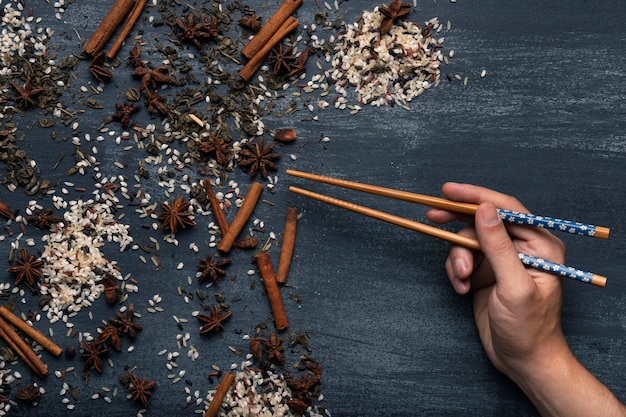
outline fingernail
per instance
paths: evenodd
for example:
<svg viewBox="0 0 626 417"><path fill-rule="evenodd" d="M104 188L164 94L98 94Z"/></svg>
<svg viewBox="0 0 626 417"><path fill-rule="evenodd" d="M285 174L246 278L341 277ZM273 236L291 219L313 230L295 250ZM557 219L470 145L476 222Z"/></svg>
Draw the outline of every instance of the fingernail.
<svg viewBox="0 0 626 417"><path fill-rule="evenodd" d="M491 227L495 226L499 223L501 219L496 210L492 209L488 209L490 210L482 210L481 217L483 222L486 226Z"/></svg>
<svg viewBox="0 0 626 417"><path fill-rule="evenodd" d="M464 276L464 275L467 270L467 264L463 258L456 258L453 263L454 273L455 271L455 276L458 277Z"/></svg>

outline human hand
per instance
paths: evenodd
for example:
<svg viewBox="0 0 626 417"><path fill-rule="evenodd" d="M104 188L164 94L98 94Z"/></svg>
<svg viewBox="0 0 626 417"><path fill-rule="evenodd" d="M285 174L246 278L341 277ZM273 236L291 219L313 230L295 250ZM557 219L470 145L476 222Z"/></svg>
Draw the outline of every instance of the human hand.
<svg viewBox="0 0 626 417"><path fill-rule="evenodd" d="M464 184L448 183L443 186L443 195L452 200L479 204L474 218L436 209L429 210L426 215L431 221L442 224L461 219L469 224L458 233L478 239L482 252L476 252L457 246L452 247L445 263L448 276L455 290L461 295L473 290L474 315L479 334L486 353L496 368L510 377L527 395L543 416L594 417L626 417L626 407L596 378L578 361L569 349L561 328L562 278L534 269L526 269L518 258L518 253L522 252L559 263L564 263L565 245L547 230L503 223L495 207L521 212L529 212L517 199L485 188Z"/></svg>
<svg viewBox="0 0 626 417"><path fill-rule="evenodd" d="M563 264L566 248L561 241L547 230L516 225L504 225L497 213L495 207L522 212L529 212L516 198L484 188L465 184L447 183L442 187L445 197L453 200L480 204L474 218L436 209L428 210L427 217L432 221L440 224L461 220L471 223L458 233L478 239L482 252L476 252L457 246L452 247L445 263L447 274L456 292L463 295L473 290L475 319L482 343L489 358L496 368L512 377L516 374L525 371L530 364L538 364L568 350L561 328L560 315L562 304L562 281L559 277L533 269L526 269L518 258L518 251Z"/></svg>

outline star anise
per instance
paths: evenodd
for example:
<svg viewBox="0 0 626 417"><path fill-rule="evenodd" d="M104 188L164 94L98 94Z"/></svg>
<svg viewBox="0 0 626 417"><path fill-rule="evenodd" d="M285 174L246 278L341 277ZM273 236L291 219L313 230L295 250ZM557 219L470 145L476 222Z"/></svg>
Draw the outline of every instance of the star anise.
<svg viewBox="0 0 626 417"><path fill-rule="evenodd" d="M127 310L125 315L119 312L117 314L117 318L113 318L109 319L110 323L117 327L120 333L128 335L130 339L134 341L138 332L142 330L142 326L140 324L133 321L134 317L134 305L130 304Z"/></svg>
<svg viewBox="0 0 626 417"><path fill-rule="evenodd" d="M149 91L147 88L144 92L146 106L149 112L154 113L158 113L162 116L168 116L169 110L164 103L165 97L159 94L158 90Z"/></svg>
<svg viewBox="0 0 626 417"><path fill-rule="evenodd" d="M108 348L104 345L100 345L94 342L81 342L80 347L81 345L82 351L81 356L87 359L86 360L82 370L87 371L92 368L96 369L98 372L102 373L103 367L104 362L102 356L108 352Z"/></svg>
<svg viewBox="0 0 626 417"><path fill-rule="evenodd" d="M384 16L380 26L380 33L383 35L389 32L395 21L399 19L403 18L411 12L412 5L408 3L402 3L402 0L393 0L389 6L382 5L377 8Z"/></svg>
<svg viewBox="0 0 626 417"><path fill-rule="evenodd" d="M277 76L289 74L292 70L292 66L296 61L296 59L292 52L294 47L285 48L283 44L281 43L271 49L268 59L268 64L273 67L273 74Z"/></svg>
<svg viewBox="0 0 626 417"><path fill-rule="evenodd" d="M40 390L32 383L31 383L26 386L22 386L17 389L15 396L17 400L30 403L34 403L40 400L41 396Z"/></svg>
<svg viewBox="0 0 626 417"><path fill-rule="evenodd" d="M163 229L168 229L172 233L176 233L179 227L184 228L188 227L192 228L196 226L196 224L190 216L193 214L189 212L190 202L185 202L182 196L175 200L171 200L171 205L165 202L161 203L163 211L158 217L157 219L161 221Z"/></svg>
<svg viewBox="0 0 626 417"><path fill-rule="evenodd" d="M131 115L137 111L142 107L140 106L131 104L125 101L123 104L116 103L117 111L112 115L112 119L120 121L122 127L126 128L130 121Z"/></svg>
<svg viewBox="0 0 626 417"><path fill-rule="evenodd" d="M149 87L156 88L160 84L167 84L171 83L171 79L169 75L169 68L164 65L153 69L146 66L137 66L134 70L131 75L137 77L141 77L141 85L142 91L146 91Z"/></svg>
<svg viewBox="0 0 626 417"><path fill-rule="evenodd" d="M200 335L213 331L218 332L224 328L222 322L226 319L231 316L232 312L229 311L220 313L218 310L217 306L213 304L211 307L211 315L209 316L202 314L198 314L197 318L203 323L200 328Z"/></svg>
<svg viewBox="0 0 626 417"><path fill-rule="evenodd" d="M105 52L101 51L94 57L88 67L90 72L99 82L103 82L113 77L113 73L111 71L104 67L105 56Z"/></svg>
<svg viewBox="0 0 626 417"><path fill-rule="evenodd" d="M291 390L293 398L297 399L309 405L312 405L312 392L321 379L321 373L322 367L318 364L311 357L305 356L301 358L306 368L306 372L303 372L300 377L290 377L285 380Z"/></svg>
<svg viewBox="0 0 626 417"><path fill-rule="evenodd" d="M231 152L231 148L229 144L220 136L215 133L210 134L207 142L201 142L198 147L198 151L204 153L214 156L219 165L224 166L227 164L227 158Z"/></svg>
<svg viewBox="0 0 626 417"><path fill-rule="evenodd" d="M31 287L35 284L36 280L43 277L43 273L42 268L44 264L44 261L29 253L26 248L21 248L18 253L18 256L16 260L16 264L7 269L8 272L16 274L15 283L17 285L24 281Z"/></svg>
<svg viewBox="0 0 626 417"><path fill-rule="evenodd" d="M186 22L179 18L175 20L176 24L181 29L178 33L178 37L183 41L188 41L193 42L198 49L202 49L202 40L217 39L219 35L219 30L217 26L217 20L215 16L211 16L211 21L210 23L202 21L195 13L190 12L186 17Z"/></svg>
<svg viewBox="0 0 626 417"><path fill-rule="evenodd" d="M214 283L217 282L220 277L226 274L224 267L231 264L231 258L224 258L214 261L211 255L207 255L207 259L201 258L200 263L197 267L197 269L200 273L198 277L199 282L203 282L210 278Z"/></svg>
<svg viewBox="0 0 626 417"><path fill-rule="evenodd" d="M51 225L61 222L63 220L60 216L53 214L52 210L48 208L43 208L35 210L31 215L24 216L28 223L33 225L39 229L49 229Z"/></svg>
<svg viewBox="0 0 626 417"><path fill-rule="evenodd" d="M128 61L135 67L145 67L145 63L141 60L140 53L141 55L141 50L139 45L140 44L136 43L131 50L129 54Z"/></svg>
<svg viewBox="0 0 626 417"><path fill-rule="evenodd" d="M116 351L121 351L120 331L118 327L111 323L108 323L100 329L100 332L96 338L94 343L101 345L109 345L113 347Z"/></svg>
<svg viewBox="0 0 626 417"><path fill-rule="evenodd" d="M261 25L261 16L257 16L253 11L252 14L248 16L242 18L238 20L238 24L242 27L251 31L256 32L260 29Z"/></svg>
<svg viewBox="0 0 626 417"><path fill-rule="evenodd" d="M274 143L265 145L262 138L256 143L246 143L244 148L239 153L243 158L239 163L240 166L248 169L250 178L253 178L259 171L264 179L268 178L267 172L268 168L276 171L278 168L274 161L280 157L280 154L274 152Z"/></svg>
<svg viewBox="0 0 626 417"><path fill-rule="evenodd" d="M43 88L33 88L30 76L26 80L24 85L22 86L12 81L11 84L16 91L20 94L14 98L18 105L22 108L26 108L32 105L36 105L35 99L43 90Z"/></svg>
<svg viewBox="0 0 626 417"><path fill-rule="evenodd" d="M139 379L134 373L130 373L130 381L132 385L129 388L131 395L131 399L134 401L139 401L146 408L148 404L148 399L152 394L151 390L156 386L156 381L149 381L145 378Z"/></svg>
<svg viewBox="0 0 626 417"><path fill-rule="evenodd" d="M306 48L298 55L295 61L291 66L291 70L287 74L288 77L295 76L299 76L305 71L306 67L306 62L308 58L309 54L309 50L310 49Z"/></svg>
<svg viewBox="0 0 626 417"><path fill-rule="evenodd" d="M266 346L266 351L268 360L277 362L282 365L285 359L283 354L284 348L283 344L283 339L277 337L275 333L271 331L270 335L269 340L263 340Z"/></svg>

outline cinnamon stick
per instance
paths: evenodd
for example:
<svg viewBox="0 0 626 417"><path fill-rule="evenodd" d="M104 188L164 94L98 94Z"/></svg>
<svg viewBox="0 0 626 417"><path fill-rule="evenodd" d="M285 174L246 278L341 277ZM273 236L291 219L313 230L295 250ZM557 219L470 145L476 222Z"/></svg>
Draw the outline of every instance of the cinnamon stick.
<svg viewBox="0 0 626 417"><path fill-rule="evenodd" d="M124 42L132 30L135 24L138 20L145 7L147 0L137 0L120 33L111 48L107 54L107 58L112 59L116 56L119 50L122 46Z"/></svg>
<svg viewBox="0 0 626 417"><path fill-rule="evenodd" d="M212 185L209 179L204 179L202 183L208 198L214 217L223 237L227 233L229 226L223 211L217 198Z"/></svg>
<svg viewBox="0 0 626 417"><path fill-rule="evenodd" d="M275 275L273 270L269 253L266 251L255 255L254 259L258 270L262 278L270 304L275 324L276 329L280 331L286 329L288 326L288 321Z"/></svg>
<svg viewBox="0 0 626 417"><path fill-rule="evenodd" d="M41 377L45 377L49 371L46 366L32 349L32 348L23 341L15 331L4 319L0 318L0 337L4 339L5 341L31 369Z"/></svg>
<svg viewBox="0 0 626 417"><path fill-rule="evenodd" d="M276 277L278 284L284 284L286 281L292 259L295 243L297 225L298 211L297 207L293 206L288 208L283 234L283 238Z"/></svg>
<svg viewBox="0 0 626 417"><path fill-rule="evenodd" d="M204 417L216 417L223 402L225 396L229 389L233 383L235 378L233 374L228 371L221 382L218 386L214 397L204 415Z"/></svg>
<svg viewBox="0 0 626 417"><path fill-rule="evenodd" d="M83 48L84 52L92 56L94 56L103 49L106 44L111 37L135 4L135 0L117 0L111 8L94 33Z"/></svg>
<svg viewBox="0 0 626 417"><path fill-rule="evenodd" d="M303 0L285 0L279 8L261 28L257 33L244 47L241 52L246 57L250 59L258 54L258 53L269 40L278 30L289 17L295 12L298 7L302 4Z"/></svg>
<svg viewBox="0 0 626 417"><path fill-rule="evenodd" d="M255 182L250 187L248 192L242 205L237 212L227 231L223 236L217 247L221 252L229 252L234 244L237 237L243 229L246 223L252 214L261 194L263 187L261 183Z"/></svg>
<svg viewBox="0 0 626 417"><path fill-rule="evenodd" d="M0 316L10 323L14 325L16 328L55 356L60 356L63 350L62 348L49 339L42 333L36 330L25 321L10 311L10 309L5 305L0 306Z"/></svg>
<svg viewBox="0 0 626 417"><path fill-rule="evenodd" d="M272 48L278 44L285 37L299 25L298 21L292 17L290 15L285 22L280 27L262 47L246 64L239 72L239 76L245 81L249 81L252 76L261 65L266 56L268 55Z"/></svg>

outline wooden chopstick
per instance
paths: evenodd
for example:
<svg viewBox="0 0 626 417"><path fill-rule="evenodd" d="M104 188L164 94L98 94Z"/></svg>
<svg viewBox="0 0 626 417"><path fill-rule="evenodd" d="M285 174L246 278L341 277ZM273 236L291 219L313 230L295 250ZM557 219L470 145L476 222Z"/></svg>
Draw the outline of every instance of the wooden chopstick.
<svg viewBox="0 0 626 417"><path fill-rule="evenodd" d="M405 201L464 214L474 215L478 205L469 203L458 202L437 197L414 193L340 179L293 170L286 170L288 175L323 183ZM564 232L605 239L609 238L610 228L544 216L516 212L503 209L497 209L501 217L506 222Z"/></svg>
<svg viewBox="0 0 626 417"><path fill-rule="evenodd" d="M465 236L401 217L345 201L292 186L288 189L295 193L349 210L363 215L375 218L412 230L441 239L475 250L481 250L477 240Z"/></svg>
<svg viewBox="0 0 626 417"><path fill-rule="evenodd" d="M385 221L412 230L457 244L475 250L480 250L480 246L477 240L421 223L380 211L352 203L292 186L288 189L297 194L301 195L326 203L333 205L370 217ZM588 283L602 287L606 285L606 277L542 259L527 254L519 253L520 260L527 266L557 275L574 279L578 281Z"/></svg>

